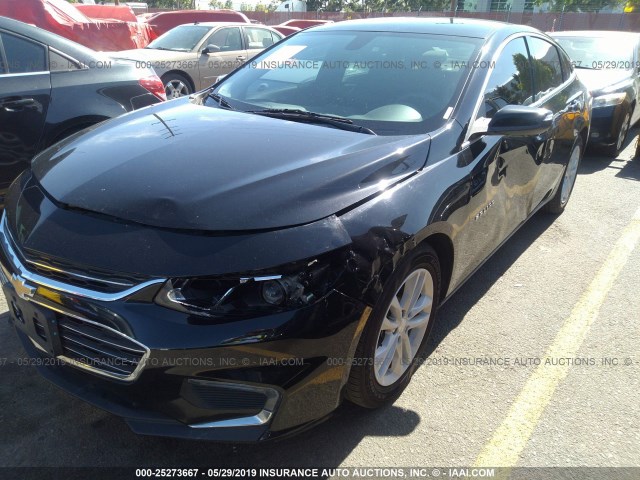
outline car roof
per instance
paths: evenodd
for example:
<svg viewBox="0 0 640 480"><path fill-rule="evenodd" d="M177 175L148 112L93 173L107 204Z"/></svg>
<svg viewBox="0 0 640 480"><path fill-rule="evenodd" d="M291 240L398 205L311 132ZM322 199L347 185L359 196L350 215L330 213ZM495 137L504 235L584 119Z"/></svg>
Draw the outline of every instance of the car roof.
<svg viewBox="0 0 640 480"><path fill-rule="evenodd" d="M257 24L240 22L195 22L179 25L177 26L203 26L207 27L228 26L235 26L254 27L258 26L267 28L271 28L269 26L261 24Z"/></svg>
<svg viewBox="0 0 640 480"><path fill-rule="evenodd" d="M485 39L500 31L506 35L519 32L535 32L539 34L539 30L526 26L494 21L452 17L388 17L380 18L344 21L312 27L312 31L341 31L356 30L365 31L369 30L391 32L424 33L481 38Z"/></svg>
<svg viewBox="0 0 640 480"><path fill-rule="evenodd" d="M568 31L552 32L548 32L548 35L555 37L609 37L613 38L620 37L640 37L640 34L634 32L612 31L591 31L578 30L574 31Z"/></svg>
<svg viewBox="0 0 640 480"><path fill-rule="evenodd" d="M0 16L0 28L32 39L43 44L48 45L81 61L86 61L98 58L99 54L93 50L61 36L48 31L23 22L6 17Z"/></svg>

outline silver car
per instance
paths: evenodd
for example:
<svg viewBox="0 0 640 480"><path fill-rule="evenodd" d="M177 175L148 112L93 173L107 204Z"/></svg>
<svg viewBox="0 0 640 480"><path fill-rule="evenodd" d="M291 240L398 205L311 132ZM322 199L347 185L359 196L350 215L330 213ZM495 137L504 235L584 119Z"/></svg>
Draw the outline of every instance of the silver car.
<svg viewBox="0 0 640 480"><path fill-rule="evenodd" d="M179 97L210 86L221 76L229 73L266 48L281 40L285 36L270 27L243 23L213 22L180 25L167 32L142 49L129 50L113 53L114 57L134 60L140 67L153 68L163 81L168 99Z"/></svg>

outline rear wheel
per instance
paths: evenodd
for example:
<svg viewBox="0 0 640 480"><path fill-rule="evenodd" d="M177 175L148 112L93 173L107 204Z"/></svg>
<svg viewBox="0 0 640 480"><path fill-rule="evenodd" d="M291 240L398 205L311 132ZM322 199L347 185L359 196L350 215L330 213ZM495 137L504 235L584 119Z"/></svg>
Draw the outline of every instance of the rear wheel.
<svg viewBox="0 0 640 480"><path fill-rule="evenodd" d="M424 357L426 341L433 326L440 292L441 278L439 259L433 249L427 246L417 248L402 261L388 280L364 330L357 349L346 390L347 399L356 404L368 408L376 408L392 402L401 394Z"/></svg>
<svg viewBox="0 0 640 480"><path fill-rule="evenodd" d="M579 136L575 142L570 154L568 163L565 170L561 183L558 188L556 193L551 201L545 205L543 209L548 213L561 214L567 205L577 177L578 168L582 157L583 149L582 140Z"/></svg>
<svg viewBox="0 0 640 480"><path fill-rule="evenodd" d="M178 73L173 73L171 72L162 76L162 81L165 87L167 99L174 99L182 96L189 95L193 92L189 81L185 76Z"/></svg>

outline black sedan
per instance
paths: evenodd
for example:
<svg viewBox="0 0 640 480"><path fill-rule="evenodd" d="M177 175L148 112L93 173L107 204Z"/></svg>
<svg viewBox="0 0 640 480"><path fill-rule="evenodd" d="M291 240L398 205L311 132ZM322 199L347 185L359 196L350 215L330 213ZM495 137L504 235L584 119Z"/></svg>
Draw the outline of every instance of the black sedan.
<svg viewBox="0 0 640 480"><path fill-rule="evenodd" d="M35 154L58 141L91 125L141 107L157 103L166 98L161 81L151 69L137 69L135 63L112 60L82 46L44 30L0 16L0 209L9 185L26 167Z"/></svg>
<svg viewBox="0 0 640 480"><path fill-rule="evenodd" d="M371 409L396 400L426 355L426 342L439 306L538 209L561 214L569 199L588 134L588 92L578 80L565 53L548 36L528 27L461 19L380 19L336 23L300 32L274 46L208 90L111 120L84 134L62 142L40 154L10 189L0 235L3 288L18 335L45 377L75 395L125 418L134 431L147 434L233 441L258 441L292 433L316 423L335 409L343 399Z"/></svg>
<svg viewBox="0 0 640 480"><path fill-rule="evenodd" d="M577 70L579 78L590 89L593 99L590 138L590 144L603 146L609 156L616 157L622 149L630 127L640 119L640 110L637 106L640 99L640 34L625 32L597 31L566 31L551 34L569 55Z"/></svg>

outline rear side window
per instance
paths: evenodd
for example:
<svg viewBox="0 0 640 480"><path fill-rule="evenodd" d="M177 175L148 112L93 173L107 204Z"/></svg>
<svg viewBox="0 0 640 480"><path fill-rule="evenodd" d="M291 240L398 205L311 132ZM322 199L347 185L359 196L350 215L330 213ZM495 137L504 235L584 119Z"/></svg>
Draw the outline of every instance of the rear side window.
<svg viewBox="0 0 640 480"><path fill-rule="evenodd" d="M13 35L2 33L1 36L7 61L7 66L9 73L19 73L42 72L47 71L46 64L46 49L41 45Z"/></svg>
<svg viewBox="0 0 640 480"><path fill-rule="evenodd" d="M49 68L51 72L75 70L79 70L80 68L76 63L52 50L49 50Z"/></svg>
<svg viewBox="0 0 640 480"><path fill-rule="evenodd" d="M558 54L559 52L561 62L563 77L564 81L568 80L571 75L573 71L573 65L567 54L560 49L558 49Z"/></svg>
<svg viewBox="0 0 640 480"><path fill-rule="evenodd" d="M4 59L4 55L1 38L0 39L0 75L6 73L6 69Z"/></svg>
<svg viewBox="0 0 640 480"><path fill-rule="evenodd" d="M484 94L484 100L479 115L490 119L498 110L507 105L526 105L532 103L532 82L529 58L527 49L523 36L511 41L505 46L490 72L488 82Z"/></svg>
<svg viewBox="0 0 640 480"><path fill-rule="evenodd" d="M555 46L545 40L538 38L528 37L527 41L529 46L531 57L534 80L535 95L536 99L542 97L563 83L563 78L561 65L558 51Z"/></svg>
<svg viewBox="0 0 640 480"><path fill-rule="evenodd" d="M245 32L247 44L247 49L261 49L269 47L275 43L274 38L270 30L265 29L261 28L249 27L244 27Z"/></svg>

